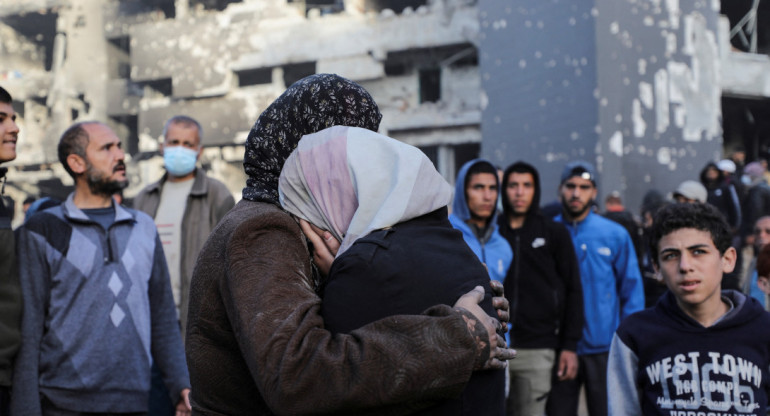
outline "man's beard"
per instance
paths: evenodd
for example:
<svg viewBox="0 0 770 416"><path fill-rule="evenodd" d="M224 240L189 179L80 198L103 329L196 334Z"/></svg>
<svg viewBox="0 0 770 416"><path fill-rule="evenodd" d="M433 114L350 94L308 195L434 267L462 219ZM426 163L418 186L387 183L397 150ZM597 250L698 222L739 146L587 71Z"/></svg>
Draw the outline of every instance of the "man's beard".
<svg viewBox="0 0 770 416"><path fill-rule="evenodd" d="M569 205L569 203L562 200L562 204L563 212L567 213L572 218L577 218L583 215L587 210L591 209L592 203L590 200L583 208L577 211L573 210Z"/></svg>
<svg viewBox="0 0 770 416"><path fill-rule="evenodd" d="M90 191L95 195L111 196L124 189L128 186L128 180L111 180L110 176L95 170L90 163L87 165L86 178ZM116 172L118 167L125 167L124 163L120 162L114 168L112 173Z"/></svg>

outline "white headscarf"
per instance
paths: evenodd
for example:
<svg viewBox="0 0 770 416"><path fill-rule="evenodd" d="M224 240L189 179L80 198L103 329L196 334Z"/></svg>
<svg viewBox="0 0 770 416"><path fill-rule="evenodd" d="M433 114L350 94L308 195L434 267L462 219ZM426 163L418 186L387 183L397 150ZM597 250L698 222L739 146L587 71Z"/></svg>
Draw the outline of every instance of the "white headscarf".
<svg viewBox="0 0 770 416"><path fill-rule="evenodd" d="M303 137L284 165L279 181L279 197L281 205L290 213L332 233L341 243L337 256L341 255L358 239L376 230L388 227L426 214L448 205L452 196L452 188L437 171L425 154L417 148L363 128L334 126Z"/></svg>

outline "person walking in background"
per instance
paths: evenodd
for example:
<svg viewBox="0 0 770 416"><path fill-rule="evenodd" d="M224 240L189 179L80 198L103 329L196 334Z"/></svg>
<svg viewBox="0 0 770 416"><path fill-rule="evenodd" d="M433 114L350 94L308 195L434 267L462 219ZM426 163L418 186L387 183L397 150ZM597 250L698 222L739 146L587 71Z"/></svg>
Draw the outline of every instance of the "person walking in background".
<svg viewBox="0 0 770 416"><path fill-rule="evenodd" d="M482 263L486 265L490 278L503 282L514 254L508 242L500 235L496 219L497 213L497 201L499 197L499 181L496 167L489 161L482 159L474 159L463 165L457 175L452 211L449 219L453 227L461 231L466 242Z"/></svg>
<svg viewBox="0 0 770 416"><path fill-rule="evenodd" d="M146 414L148 407L151 361L157 361L179 414L189 414L189 379L163 251L154 223L146 214L114 204L112 194L128 185L121 142L109 126L96 122L75 123L62 134L58 147L59 160L75 182L75 189L62 204L31 216L19 231L19 267L25 306L22 317L22 347L15 367L11 409L13 415L79 415L83 413L128 414Z"/></svg>
<svg viewBox="0 0 770 416"><path fill-rule="evenodd" d="M8 416L12 376L13 362L21 344L20 323L22 308L22 301L16 260L14 232L11 227L11 219L12 210L3 203L4 198L0 198L0 374L0 416ZM12 97L4 88L0 87L0 164L14 160L16 156L16 146L20 129L16 123L16 114L12 106ZM0 178L2 182L0 193L4 192L7 168L0 166Z"/></svg>
<svg viewBox="0 0 770 416"><path fill-rule="evenodd" d="M753 271L754 261L756 253L755 226L760 217L770 214L770 187L766 179L766 169L762 163L756 161L748 164L744 167L742 180L746 185L746 195L743 206L743 216L744 220L739 233L739 262L736 268L739 274L738 278L739 284L738 288L745 290L748 286L748 279Z"/></svg>
<svg viewBox="0 0 770 416"><path fill-rule="evenodd" d="M634 246L638 264L641 270L642 257L644 253L644 249L642 245L642 234L639 222L631 212L625 208L619 191L612 191L605 199L605 212L601 215L623 226L626 230L631 238L632 242Z"/></svg>
<svg viewBox="0 0 770 416"><path fill-rule="evenodd" d="M753 239L754 233L754 226L759 218L770 213L770 186L765 179L765 168L758 162L752 162L747 164L744 170L744 175L747 177L748 187L747 195L744 206L744 216L745 220L744 225L741 230L741 235L746 246L752 247L754 243Z"/></svg>
<svg viewBox="0 0 770 416"><path fill-rule="evenodd" d="M724 173L719 167L717 162L710 162L702 169L700 176L700 181L708 190L707 202L718 209L725 217L730 226L731 233L734 238L733 245L738 251L741 247L741 241L738 237L744 220L738 192L735 186L726 178ZM724 288L740 290L741 270L744 261L748 261L738 252L737 265L732 272L724 276L722 283Z"/></svg>
<svg viewBox="0 0 770 416"><path fill-rule="evenodd" d="M504 172L502 182L503 215L498 218L499 231L512 247L515 255L505 278L505 293L511 305L510 318L512 324L511 345L517 349L517 359L509 361L510 389L506 413L511 416L544 416L554 370L556 380L574 380L578 372L577 344L582 335L583 321L583 297L578 264L570 235L564 226L538 213L541 189L538 170L527 163L519 161L509 166Z"/></svg>
<svg viewBox="0 0 770 416"><path fill-rule="evenodd" d="M160 147L166 173L162 178L141 190L133 200L133 206L154 218L161 240L169 269L170 280L183 340L185 336L190 282L197 255L214 227L234 205L234 199L224 184L207 176L205 170L195 167L202 153L203 130L198 121L188 116L178 115L168 119L163 128L163 142ZM153 364L150 410L154 415L173 414L174 410L173 403L169 401L159 369Z"/></svg>
<svg viewBox="0 0 770 416"><path fill-rule="evenodd" d="M743 293L751 296L758 300L766 309L770 308L770 304L766 303L766 296L762 289L762 285L758 284L758 255L770 242L770 215L766 215L759 218L755 223L753 235L751 240L753 244L753 258L747 270L742 282L741 289ZM768 274L763 276L770 277Z"/></svg>
<svg viewBox="0 0 770 416"><path fill-rule="evenodd" d="M447 206L452 197L452 188L438 172L425 154L417 148L363 128L335 126L304 136L286 162L280 175L279 192L281 205L302 222L331 233L341 245L329 270L316 261L324 280L321 310L326 328L333 333L349 333L371 322L394 315L417 314L436 304L453 304L465 293L475 287L487 288L482 306L487 313L494 314L488 274L464 241L460 232L454 229L448 221ZM409 406L419 415L475 415L502 416L505 412L505 370L475 371L459 397L435 403L421 399ZM500 333L499 342L504 345L505 340Z"/></svg>
<svg viewBox="0 0 770 416"><path fill-rule="evenodd" d="M607 416L607 358L613 335L621 321L631 314L644 308L644 290L631 238L622 226L595 213L590 209L597 194L595 169L590 163L583 161L574 161L567 164L562 172L559 190L563 213L554 219L564 224L570 232L579 263L583 293L585 316L583 335L577 346L579 362L578 378L571 380L558 380L554 382L547 406L547 414L554 416L567 415L572 416L576 414L581 386L585 387L587 407L591 416Z"/></svg>
<svg viewBox="0 0 770 416"><path fill-rule="evenodd" d="M645 307L652 307L667 289L660 276L654 268L652 258L652 254L649 248L649 239L652 228L654 216L658 210L670 203L659 190L651 189L645 193L640 209L640 217L642 221L642 249L644 250L640 265L644 289Z"/></svg>
<svg viewBox="0 0 770 416"><path fill-rule="evenodd" d="M515 354L510 349L497 346L496 322L479 307L480 290L462 297L456 306L436 305L420 314L384 318L345 334L332 335L325 327L320 312L322 299L318 295L320 277L313 272L308 244L310 240L316 258L332 264L338 245L330 233L302 233L299 224L279 205L278 180L284 164L303 136L334 126L360 127L376 132L382 116L370 94L357 83L333 74L315 74L295 82L261 114L249 133L243 165L248 177L243 197L216 227L201 251L192 277L185 349L193 387L191 400L194 411L206 414L249 415L257 414L362 413L369 409L401 406L416 400L435 401L458 397L474 370L502 367ZM500 319L507 322L507 303L502 299L505 312Z"/></svg>
<svg viewBox="0 0 770 416"><path fill-rule="evenodd" d="M745 186L741 180L741 175L737 173L737 166L731 159L721 159L717 164L717 168L722 172L723 178L723 183L734 187L738 197L739 204L743 209L743 204L746 194Z"/></svg>
<svg viewBox="0 0 770 416"><path fill-rule="evenodd" d="M741 224L741 219L742 215L740 201L735 186L726 181L724 174L715 162L709 162L702 170L700 174L700 180L707 190L707 202L715 207L724 215L730 226L733 234L737 233Z"/></svg>
<svg viewBox="0 0 770 416"><path fill-rule="evenodd" d="M697 202L706 203L708 196L708 192L704 185L697 181L693 180L685 180L673 191L672 196L676 202L685 203L683 202L692 203Z"/></svg>
<svg viewBox="0 0 770 416"><path fill-rule="evenodd" d="M770 244L766 243L758 253L756 257L756 263L757 285L758 289L764 294L764 300L765 310L770 310ZM763 231L770 236L770 229ZM752 293L752 297L757 298L757 296Z"/></svg>

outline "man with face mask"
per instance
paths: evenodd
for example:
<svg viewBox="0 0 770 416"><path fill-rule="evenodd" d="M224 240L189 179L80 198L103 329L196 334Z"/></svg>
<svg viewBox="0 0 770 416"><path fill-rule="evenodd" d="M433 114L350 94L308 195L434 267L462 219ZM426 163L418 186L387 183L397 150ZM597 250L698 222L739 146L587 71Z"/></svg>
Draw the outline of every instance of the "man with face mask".
<svg viewBox="0 0 770 416"><path fill-rule="evenodd" d="M183 335L186 327L186 315L190 280L197 255L211 231L219 221L234 205L234 198L224 184L217 180L207 176L203 169L196 169L196 163L202 152L202 128L195 119L181 114L169 119L165 124L163 133L164 141L160 149L164 162L166 173L160 180L145 187L134 199L133 207L145 212L154 218L160 234L170 273L172 288Z"/></svg>
<svg viewBox="0 0 770 416"><path fill-rule="evenodd" d="M160 180L145 187L134 199L134 208L141 210L153 217L163 244L163 249L167 260L172 290L184 341L187 319L190 281L197 256L212 230L220 220L234 205L234 198L224 184L206 175L205 171L195 167L202 151L202 128L198 121L188 116L178 115L169 119L165 124L163 132L164 141L160 148L166 173ZM154 366L153 371L153 389L151 393L151 414L173 414L173 408L164 391L161 375Z"/></svg>

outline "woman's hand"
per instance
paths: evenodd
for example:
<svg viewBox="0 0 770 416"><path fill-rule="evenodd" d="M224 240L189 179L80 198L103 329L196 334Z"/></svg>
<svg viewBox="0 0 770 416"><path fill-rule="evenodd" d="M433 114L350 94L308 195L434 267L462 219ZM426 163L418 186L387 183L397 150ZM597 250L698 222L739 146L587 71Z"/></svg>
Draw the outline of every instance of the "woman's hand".
<svg viewBox="0 0 770 416"><path fill-rule="evenodd" d="M498 318L502 325L502 332L505 333L508 331L508 326L510 314L509 311L509 303L504 294L504 287L501 282L494 280L490 280L490 284L493 294L492 303L497 312Z"/></svg>
<svg viewBox="0 0 770 416"><path fill-rule="evenodd" d="M335 239L330 232L321 229L302 219L299 219L300 226L303 232L313 247L313 261L321 274L327 276L341 243Z"/></svg>
<svg viewBox="0 0 770 416"><path fill-rule="evenodd" d="M472 290L459 298L453 307L462 309L472 314L475 319L482 324L488 336L486 339L476 339L482 352L488 345L489 355L482 368L485 369L501 369L507 367L507 360L515 358L516 352L514 349L508 348L504 337L500 336L497 332L502 326L501 322L497 319L488 315L484 311L478 304L484 299L485 291L481 286L477 286ZM468 322L470 333L476 332L470 327L475 327L475 322Z"/></svg>

